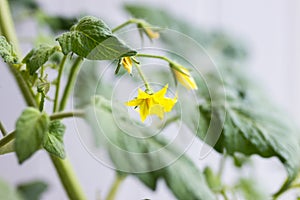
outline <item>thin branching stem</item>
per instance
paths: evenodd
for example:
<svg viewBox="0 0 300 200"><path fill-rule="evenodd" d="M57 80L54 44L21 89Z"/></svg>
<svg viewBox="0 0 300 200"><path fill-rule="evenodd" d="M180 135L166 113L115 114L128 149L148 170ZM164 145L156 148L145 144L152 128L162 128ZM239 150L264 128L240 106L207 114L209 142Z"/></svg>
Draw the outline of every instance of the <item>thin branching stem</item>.
<svg viewBox="0 0 300 200"><path fill-rule="evenodd" d="M68 56L67 55L63 55L65 56L63 57L58 70L58 75L56 85L55 97L54 99L53 112L57 112L58 111L59 97L60 88L62 75L64 70L65 63L67 59Z"/></svg>

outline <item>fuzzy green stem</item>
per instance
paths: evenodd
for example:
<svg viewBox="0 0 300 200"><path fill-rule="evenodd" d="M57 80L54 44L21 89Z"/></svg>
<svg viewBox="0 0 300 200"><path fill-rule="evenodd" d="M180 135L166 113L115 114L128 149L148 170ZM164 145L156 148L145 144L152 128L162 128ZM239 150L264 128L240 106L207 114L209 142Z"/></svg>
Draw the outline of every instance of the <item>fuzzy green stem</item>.
<svg viewBox="0 0 300 200"><path fill-rule="evenodd" d="M118 26L113 29L112 30L113 33L131 24L135 24L144 23L144 20L133 18L132 18Z"/></svg>
<svg viewBox="0 0 300 200"><path fill-rule="evenodd" d="M13 74L16 81L21 91L26 102L28 106L35 107L37 107L38 106L33 94L32 90L31 89L18 70L14 66L10 65L9 66L10 70L12 74Z"/></svg>
<svg viewBox="0 0 300 200"><path fill-rule="evenodd" d="M62 183L68 195L71 200L83 200L87 199L75 174L71 164L70 165L70 161L67 158L63 159L61 159L55 156L51 155L50 156L50 157L54 165Z"/></svg>
<svg viewBox="0 0 300 200"><path fill-rule="evenodd" d="M59 111L65 110L64 109L67 103L67 101L74 86L76 78L82 62L83 62L83 58L82 57L78 57L73 64L73 65L70 72L64 91L60 104Z"/></svg>
<svg viewBox="0 0 300 200"><path fill-rule="evenodd" d="M169 63L169 67L170 65L171 69L173 69L180 72L181 73L189 77L191 75L185 71L184 68L177 63L168 58L164 56L157 55L147 54L137 54L134 56L138 57L142 57L151 58L163 60Z"/></svg>
<svg viewBox="0 0 300 200"><path fill-rule="evenodd" d="M153 91L150 86L142 70L141 71L141 67L137 64L135 64L137 70L139 74L139 75L144 83L145 86L148 91L148 92L153 93Z"/></svg>
<svg viewBox="0 0 300 200"><path fill-rule="evenodd" d="M13 132L7 135L3 138L0 140L0 147L4 146L10 142L15 138L15 131L13 131Z"/></svg>
<svg viewBox="0 0 300 200"><path fill-rule="evenodd" d="M66 61L68 56L66 55L65 54L60 64L58 74L56 86L55 97L54 99L53 112L57 112L58 110L59 98L59 94L61 82L61 79L63 72L65 64Z"/></svg>
<svg viewBox="0 0 300 200"><path fill-rule="evenodd" d="M39 106L39 110L42 112L44 108L45 98L45 94L43 93L41 93L40 103Z"/></svg>
<svg viewBox="0 0 300 200"><path fill-rule="evenodd" d="M228 196L227 195L225 190L222 190L221 193L222 197L223 195L224 200L229 200Z"/></svg>
<svg viewBox="0 0 300 200"><path fill-rule="evenodd" d="M74 111L66 112L58 112L51 115L50 114L50 119L52 120L56 120L61 119L73 117L84 117L84 111L78 110L72 110Z"/></svg>
<svg viewBox="0 0 300 200"><path fill-rule="evenodd" d="M4 126L0 120L0 130L4 138L7 134L7 132Z"/></svg>
<svg viewBox="0 0 300 200"><path fill-rule="evenodd" d="M116 196L117 192L120 187L121 183L123 182L126 177L127 176L123 175L117 174L114 181L106 198L106 200L114 200Z"/></svg>
<svg viewBox="0 0 300 200"><path fill-rule="evenodd" d="M273 198L276 199L280 196L285 192L290 189L291 185L290 186L290 182L288 178L286 180L278 191L274 194L273 193Z"/></svg>
<svg viewBox="0 0 300 200"><path fill-rule="evenodd" d="M139 57L144 57L151 58L160 59L172 64L173 63L175 63L173 61L168 58L164 56L157 55L147 54L139 54L139 53L134 56Z"/></svg>

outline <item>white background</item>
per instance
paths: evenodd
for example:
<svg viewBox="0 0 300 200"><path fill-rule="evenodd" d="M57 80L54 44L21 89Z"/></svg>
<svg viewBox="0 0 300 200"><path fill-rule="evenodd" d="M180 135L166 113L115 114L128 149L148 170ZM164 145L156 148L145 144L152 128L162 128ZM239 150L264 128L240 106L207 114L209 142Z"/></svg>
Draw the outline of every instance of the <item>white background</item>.
<svg viewBox="0 0 300 200"><path fill-rule="evenodd" d="M250 58L245 67L249 67L258 83L262 85L271 99L284 109L299 122L298 114L300 110L299 104L300 100L299 90L300 80L300 58L299 54L300 50L300 26L299 19L300 0L255 0L249 1L229 0L225 1L217 0L188 0L184 1L176 0L170 1L148 0L146 1L129 1L133 2L154 4L159 7L167 8L177 16L193 21L197 25L209 28L220 28L235 36L243 39L250 48ZM89 199L95 199L96 193L105 196L114 176L113 171L95 161L84 149L75 133L73 121L69 119L65 140L68 153L71 161ZM46 153L40 151L20 167L13 153L0 157L0 177L13 184L38 178L50 182L50 188L47 194L42 197L46 200L55 199L67 199L54 170L51 162ZM89 0L81 1L67 0L63 1L53 0L39 1L49 13L62 13L68 15L72 15L80 13L85 13L108 19L116 25L126 20L129 16L121 10L123 1L117 0L103 1ZM0 114L0 119L5 125L8 130L13 130L16 119L20 114L25 105L22 101L13 79L4 64L0 62L0 91L1 95ZM118 194L118 199L140 199L144 198L157 199L175 199L172 195L161 181L155 193L149 190L133 178L129 177L122 186ZM264 160L256 158L255 173L267 190L273 192L279 187L278 183L284 180L285 173L282 167L276 159L268 159ZM198 160L197 156L193 157L195 161L201 168L207 164L217 166L219 162L219 157L216 153L212 153L204 160ZM35 26L30 24L30 28L20 27L18 34L24 36L36 33ZM192 155L197 153L199 143L195 143L188 152ZM234 173L229 166L226 170L226 180L230 180ZM29 45L23 47L24 53L28 51Z"/></svg>

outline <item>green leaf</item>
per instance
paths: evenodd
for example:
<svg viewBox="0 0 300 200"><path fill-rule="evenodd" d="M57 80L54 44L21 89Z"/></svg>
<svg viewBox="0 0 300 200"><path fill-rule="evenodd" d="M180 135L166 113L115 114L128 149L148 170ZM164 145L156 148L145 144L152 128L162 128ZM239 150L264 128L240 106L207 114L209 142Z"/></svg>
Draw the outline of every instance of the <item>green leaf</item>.
<svg viewBox="0 0 300 200"><path fill-rule="evenodd" d="M26 108L18 119L16 125L16 131L15 148L19 163L23 163L27 159L36 151L41 148L42 143L46 135L50 121L49 117L46 113L42 113L38 110L30 107L31 108Z"/></svg>
<svg viewBox="0 0 300 200"><path fill-rule="evenodd" d="M61 47L64 54L69 54L67 53L73 52L82 57L92 60L111 60L126 56L135 56L136 52L125 44L118 38L112 34L112 32L108 26L101 20L92 16L88 16L81 19L77 24L72 27L70 32L65 33L58 37L57 40Z"/></svg>
<svg viewBox="0 0 300 200"><path fill-rule="evenodd" d="M63 159L66 155L65 154L63 139L64 134L65 130L65 125L60 122L59 120L54 120L56 121L51 121L49 127L49 131L43 143L43 147L49 152Z"/></svg>
<svg viewBox="0 0 300 200"><path fill-rule="evenodd" d="M285 167L288 174L288 179L283 188L286 188L298 173L300 161L300 138L299 131L293 123L283 114L269 102L249 80L245 75L239 74L237 69L230 69L222 68L223 82L218 79L219 74L212 73L204 75L206 83L212 83L215 85L209 90L204 88L204 82L199 81L197 85L203 87L197 91L199 98L202 98L202 102L199 106L200 117L198 122L193 122L188 118L183 118L183 120L193 132L207 143L213 146L214 149L222 153L226 149L227 154L234 155L239 152L247 156L257 154L263 157L277 157ZM208 132L209 125L216 127L222 127L220 134L217 132ZM223 98L226 93L226 103ZM213 143L209 138L217 142ZM185 105L188 102L181 102ZM209 123L213 121L213 125ZM215 101L212 103L212 98ZM226 119L224 121L219 119Z"/></svg>
<svg viewBox="0 0 300 200"><path fill-rule="evenodd" d="M12 45L9 43L8 42L4 36L0 36L0 56L3 58L4 62L11 64L15 64L18 63L18 58L14 50Z"/></svg>
<svg viewBox="0 0 300 200"><path fill-rule="evenodd" d="M25 200L37 200L41 199L41 195L46 191L48 187L46 183L42 181L32 181L34 182L25 183L18 185L17 189L20 194L23 198Z"/></svg>
<svg viewBox="0 0 300 200"><path fill-rule="evenodd" d="M49 60L50 56L52 56L55 52L59 51L59 47L57 46L52 47L47 45L42 45L37 48L31 50L25 57L22 61L24 63L26 63L27 70L29 70L30 74L31 75L32 75L44 64Z"/></svg>
<svg viewBox="0 0 300 200"><path fill-rule="evenodd" d="M0 180L0 199L3 200L23 200L16 190L1 179Z"/></svg>
<svg viewBox="0 0 300 200"><path fill-rule="evenodd" d="M156 136L149 137L151 134L149 128L142 128L143 125L127 116L126 107L114 101L113 108L111 106L111 102L99 96L93 100L93 106L89 107L86 112L86 121L91 127L94 133L98 137L101 142L101 147L106 149L111 159L117 170L129 173L137 177L146 185L151 189L155 189L157 184L158 179L162 178L176 197L183 200L190 199L201 199L206 200L215 199L214 195L207 185L205 178L195 165L186 155L182 155L182 151L180 150L163 138ZM140 137L133 137L129 134L139 134ZM112 109L116 112L118 116L113 116ZM126 133L122 130L126 127Z"/></svg>

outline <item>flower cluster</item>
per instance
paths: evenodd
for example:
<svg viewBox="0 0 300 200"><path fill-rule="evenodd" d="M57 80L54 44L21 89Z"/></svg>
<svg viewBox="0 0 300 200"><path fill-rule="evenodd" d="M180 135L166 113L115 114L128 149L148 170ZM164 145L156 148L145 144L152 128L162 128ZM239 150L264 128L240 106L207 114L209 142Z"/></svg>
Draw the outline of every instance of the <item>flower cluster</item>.
<svg viewBox="0 0 300 200"><path fill-rule="evenodd" d="M168 62L175 79L185 87L189 90L196 90L198 89L197 85L195 81L188 70L184 67L172 61L165 57L146 54L138 54L133 57L124 57L120 59L116 73L121 65L129 74L132 74L132 68L135 64L141 78L144 82L146 89L145 91L138 89L138 96L134 99L125 103L128 106L132 106L136 108L139 107L138 111L140 114L141 121L144 122L148 115L155 115L162 119L163 119L165 113L171 111L177 101L177 97L171 98L165 97L168 88L168 84L163 88L159 91L154 93L151 89L139 65L139 62L134 58L138 56L142 57L155 58L164 60ZM139 30L143 32L148 36L150 40L155 39L159 37L159 33L152 30L149 24L142 20L139 20L137 24Z"/></svg>

